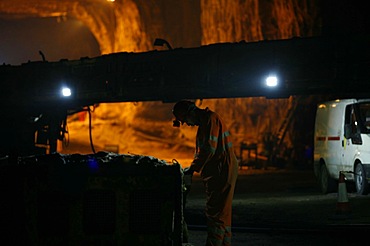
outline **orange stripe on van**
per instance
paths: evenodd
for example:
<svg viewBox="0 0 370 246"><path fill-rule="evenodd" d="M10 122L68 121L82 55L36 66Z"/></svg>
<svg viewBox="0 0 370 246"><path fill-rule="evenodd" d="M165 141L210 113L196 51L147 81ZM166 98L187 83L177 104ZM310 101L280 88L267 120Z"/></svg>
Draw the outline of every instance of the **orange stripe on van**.
<svg viewBox="0 0 370 246"><path fill-rule="evenodd" d="M340 137L338 136L329 136L328 139L328 141L336 141L340 140Z"/></svg>
<svg viewBox="0 0 370 246"><path fill-rule="evenodd" d="M316 140L319 141L325 141L326 139L326 137L324 136L319 136L321 137L317 137Z"/></svg>

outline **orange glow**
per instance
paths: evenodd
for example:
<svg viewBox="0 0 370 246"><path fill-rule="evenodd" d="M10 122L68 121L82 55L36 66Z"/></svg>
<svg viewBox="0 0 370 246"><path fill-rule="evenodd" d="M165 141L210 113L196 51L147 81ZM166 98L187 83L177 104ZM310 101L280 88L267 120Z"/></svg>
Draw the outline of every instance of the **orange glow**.
<svg viewBox="0 0 370 246"><path fill-rule="evenodd" d="M185 35L188 40L183 40L164 28L169 22L156 14L165 14L164 10L154 4L149 7L142 6L138 7L134 0L121 1L107 0L109 2L115 2L111 18L98 24L98 20L104 20L104 13L98 19L91 18L100 12L95 12L89 16L82 15L83 11L76 13L80 19L84 19L86 24L97 39L102 54L107 54L115 52L141 52L153 49L153 39L159 37L164 37L177 40L176 47L183 47L191 39L200 40L199 45L221 42L258 41L263 39L286 38L294 36L302 36L298 29L302 16L296 16L293 11L294 6L279 3L273 4L264 4L264 15L260 15L261 11L258 3L263 4L263 0L243 3L236 1L201 1L200 14L200 36ZM185 126L175 130L172 126L172 104L164 104L160 102L140 102L135 104L131 103L102 103L92 114L92 137L95 151L107 150L107 146L114 146L121 154L128 153L153 156L171 162L174 158L184 167L190 165L194 152L196 128ZM292 104L292 99L287 99L239 98L237 99L216 99L199 101L201 108L208 107L221 115L229 126L233 139L235 150L238 154L240 142L253 143L258 143L258 150L264 151L263 140L266 135L276 133ZM89 117L74 115L68 118L69 146L63 148L62 153L92 153L89 138ZM147 11L155 22L148 25L142 15ZM292 145L287 132L287 148ZM147 25L156 27L150 32L147 31ZM187 11L191 12L192 5L186 4ZM269 26L270 20L274 20L273 25Z"/></svg>
<svg viewBox="0 0 370 246"><path fill-rule="evenodd" d="M173 116L172 111L173 104L158 102L140 102L136 103L101 103L92 113L92 137L95 151L112 151L111 146L118 150L121 155L127 153L152 156L166 161L170 163L175 159L184 167L189 166L193 158L195 143L196 127L191 127L184 125L179 128L172 127ZM208 107L219 113L230 127L236 154L238 155L241 141L248 143L256 142L260 154L264 149L263 138L267 132L276 132L289 109L292 99L238 98L240 99L209 99L196 102L202 108ZM70 154L75 153L88 154L92 152L89 140L89 117L81 117L81 113L68 117L69 145L63 147L61 153ZM231 113L229 105L234 105L235 110ZM287 147L292 146L288 138L287 138ZM264 157L259 155L259 159Z"/></svg>

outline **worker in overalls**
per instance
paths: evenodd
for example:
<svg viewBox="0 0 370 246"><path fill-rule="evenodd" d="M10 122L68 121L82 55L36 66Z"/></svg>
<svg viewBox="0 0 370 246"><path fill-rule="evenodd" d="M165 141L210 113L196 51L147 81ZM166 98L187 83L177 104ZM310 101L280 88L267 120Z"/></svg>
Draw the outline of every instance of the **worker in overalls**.
<svg viewBox="0 0 370 246"><path fill-rule="evenodd" d="M189 126L198 126L196 138L196 148L194 158L190 166L184 172L191 175L195 172L200 173L202 179L205 187L206 195L206 212L208 233L206 246L220 245L227 246L231 245L231 237L232 203L238 172L238 166L237 159L234 152L229 131L218 114L206 108L202 109L196 106L194 102L184 100L175 104L173 111L175 117L174 126L178 126L185 123Z"/></svg>

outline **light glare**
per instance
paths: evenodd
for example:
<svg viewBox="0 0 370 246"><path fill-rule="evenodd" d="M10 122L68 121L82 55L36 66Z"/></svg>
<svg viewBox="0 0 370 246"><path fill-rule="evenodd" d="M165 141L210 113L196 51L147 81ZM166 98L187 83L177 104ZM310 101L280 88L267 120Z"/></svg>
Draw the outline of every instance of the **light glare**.
<svg viewBox="0 0 370 246"><path fill-rule="evenodd" d="M266 85L270 87L274 87L278 85L277 84L278 81L276 76L268 76L266 79Z"/></svg>
<svg viewBox="0 0 370 246"><path fill-rule="evenodd" d="M67 97L71 96L71 92L70 88L64 87L62 90L62 95L65 97Z"/></svg>

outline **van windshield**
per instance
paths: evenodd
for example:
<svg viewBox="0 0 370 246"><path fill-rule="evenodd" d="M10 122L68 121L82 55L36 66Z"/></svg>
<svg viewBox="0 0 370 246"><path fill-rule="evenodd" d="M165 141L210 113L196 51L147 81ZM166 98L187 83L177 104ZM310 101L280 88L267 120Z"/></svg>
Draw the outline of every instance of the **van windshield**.
<svg viewBox="0 0 370 246"><path fill-rule="evenodd" d="M370 133L370 102L366 102L362 103L359 103L358 106L359 120L360 120L359 124L361 131L361 133Z"/></svg>

